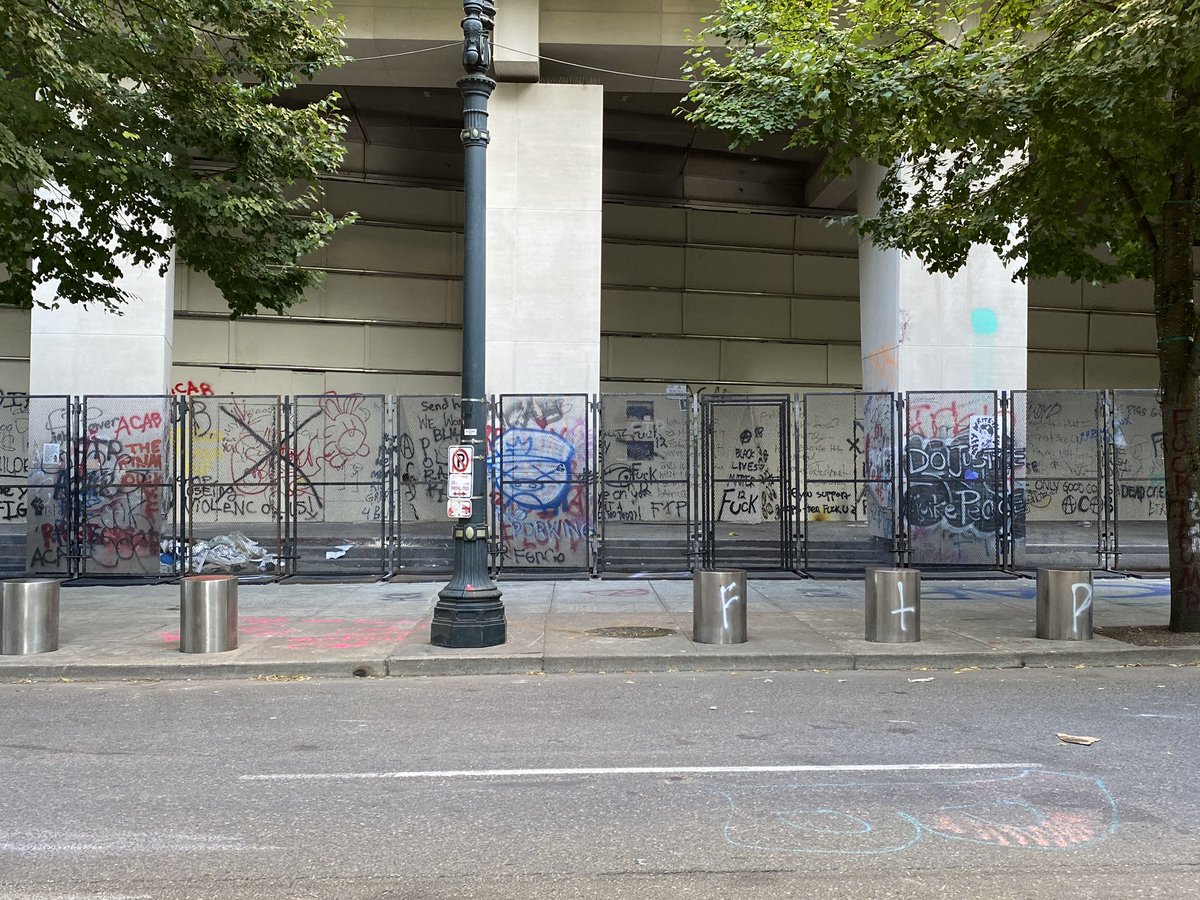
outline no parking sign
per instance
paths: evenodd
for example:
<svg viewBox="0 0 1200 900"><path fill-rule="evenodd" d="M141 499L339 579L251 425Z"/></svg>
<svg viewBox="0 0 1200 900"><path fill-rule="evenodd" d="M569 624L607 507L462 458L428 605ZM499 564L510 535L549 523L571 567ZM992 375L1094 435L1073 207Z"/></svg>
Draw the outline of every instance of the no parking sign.
<svg viewBox="0 0 1200 900"><path fill-rule="evenodd" d="M474 463L473 447L465 445L453 445L448 448L447 465L447 492L448 504L447 513L449 518L465 518L470 516L472 495Z"/></svg>

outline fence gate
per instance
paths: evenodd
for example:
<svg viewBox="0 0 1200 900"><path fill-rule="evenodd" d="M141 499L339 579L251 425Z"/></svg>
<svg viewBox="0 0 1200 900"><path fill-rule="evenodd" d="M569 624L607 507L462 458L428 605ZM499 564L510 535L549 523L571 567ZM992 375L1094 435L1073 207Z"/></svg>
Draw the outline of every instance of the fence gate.
<svg viewBox="0 0 1200 900"><path fill-rule="evenodd" d="M790 397L771 395L711 395L700 398L700 508L701 562L706 567L735 567L751 569L795 570L796 549L791 470L792 407Z"/></svg>
<svg viewBox="0 0 1200 900"><path fill-rule="evenodd" d="M499 398L489 449L489 461L494 489L493 515L500 540L498 564L500 569L519 570L587 571L591 569L593 524L592 485L594 466L592 455L592 409L587 395L504 395Z"/></svg>
<svg viewBox="0 0 1200 900"><path fill-rule="evenodd" d="M904 514L909 561L914 566L1000 567L1006 530L1007 505L1003 499L1007 480L1002 437L1005 410L1001 408L999 393L991 391L968 392L932 391L906 394L904 464Z"/></svg>
<svg viewBox="0 0 1200 900"><path fill-rule="evenodd" d="M845 393L807 393L803 399L799 474L802 521L803 568L811 574L817 572L861 571L871 565L895 565L897 528L896 493L896 402L892 393Z"/></svg>
<svg viewBox="0 0 1200 900"><path fill-rule="evenodd" d="M177 572L172 550L177 534L173 496L175 412L177 405L173 397L155 396L83 396L74 455L74 512L78 523L77 572L83 576L157 579Z"/></svg>
<svg viewBox="0 0 1200 900"><path fill-rule="evenodd" d="M198 573L278 576L289 554L285 538L286 495L282 473L289 444L286 410L279 396L237 396L221 397L193 395L187 399L185 432L188 440L183 478L186 483L185 509L187 544L185 572Z"/></svg>
<svg viewBox="0 0 1200 900"><path fill-rule="evenodd" d="M383 395L346 394L295 396L290 411L290 447L285 461L288 496L288 519L291 525L292 573L304 575L383 576L390 569L391 468L387 437L390 432L389 404Z"/></svg>
<svg viewBox="0 0 1200 900"><path fill-rule="evenodd" d="M1105 462L1106 410L1105 396L1102 392L1036 390L1012 395L1013 468L1015 479L1011 494L1012 561L1015 568L1032 570L1038 567L1101 568L1105 565L1106 536L1109 530L1109 485Z"/></svg>
<svg viewBox="0 0 1200 900"><path fill-rule="evenodd" d="M396 567L399 572L413 574L447 574L453 570L453 524L447 517L446 499L448 447L459 442L461 424L461 402L457 395L429 395L396 397L396 432L395 447L397 552Z"/></svg>
<svg viewBox="0 0 1200 900"><path fill-rule="evenodd" d="M66 396L30 396L23 404L18 397L6 398L2 419L8 452L7 434L13 434L11 465L14 475L5 479L5 489L18 499L18 509L6 508L6 566L13 566L13 574L29 573L67 577L75 573L74 564L78 557L79 521L76 511L78 497L72 487L79 424L77 406ZM26 469L26 476L15 475L22 468Z"/></svg>
<svg viewBox="0 0 1200 900"><path fill-rule="evenodd" d="M1117 390L1112 392L1111 420L1112 483L1114 499L1111 566L1119 570L1167 570L1169 566L1162 414L1156 390Z"/></svg>
<svg viewBox="0 0 1200 900"><path fill-rule="evenodd" d="M691 397L635 394L606 394L601 397L599 436L599 490L597 500L597 525L599 537L598 569L608 572L680 572L689 570L691 458Z"/></svg>

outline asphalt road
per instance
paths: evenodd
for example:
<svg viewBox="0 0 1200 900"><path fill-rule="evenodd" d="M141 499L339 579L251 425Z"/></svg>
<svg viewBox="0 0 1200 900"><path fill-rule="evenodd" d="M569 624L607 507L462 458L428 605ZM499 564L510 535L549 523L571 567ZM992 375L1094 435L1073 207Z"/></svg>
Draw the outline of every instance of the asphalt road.
<svg viewBox="0 0 1200 900"><path fill-rule="evenodd" d="M1200 897L1200 797L1195 790L1200 668L1050 670L541 676L330 681L0 685L0 898L331 898ZM1061 744L1056 732L1100 738L1092 747Z"/></svg>

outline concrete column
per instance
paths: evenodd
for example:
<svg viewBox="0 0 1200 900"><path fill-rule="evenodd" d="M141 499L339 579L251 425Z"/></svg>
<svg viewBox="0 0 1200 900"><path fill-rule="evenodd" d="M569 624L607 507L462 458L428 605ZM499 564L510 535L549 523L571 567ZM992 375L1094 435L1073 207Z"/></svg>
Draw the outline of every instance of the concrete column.
<svg viewBox="0 0 1200 900"><path fill-rule="evenodd" d="M487 390L491 393L595 393L599 390L602 214L603 87L596 85L500 84L491 100L489 122L492 139L488 152L487 327Z"/></svg>
<svg viewBox="0 0 1200 900"><path fill-rule="evenodd" d="M1013 281L1013 267L1002 262L990 248L980 246L973 249L964 268L952 277L928 272L918 258L892 249L881 249L865 239L859 249L860 315L863 387L866 391L953 390L1017 390L1026 388L1028 299L1027 285ZM864 165L859 168L859 209L868 214L877 210L876 192L882 177L881 167Z"/></svg>
<svg viewBox="0 0 1200 900"><path fill-rule="evenodd" d="M493 67L497 77L505 81L518 81L537 82L540 72L540 0L504 0L496 19L493 54Z"/></svg>
<svg viewBox="0 0 1200 900"><path fill-rule="evenodd" d="M88 308L66 303L56 309L34 308L31 321L29 394L33 395L147 395L168 393L172 354L172 336L174 284L174 265L162 276L156 269L137 266L125 261L119 283L133 298L118 315L99 306ZM50 303L56 299L54 286L45 285L34 295L38 303Z"/></svg>

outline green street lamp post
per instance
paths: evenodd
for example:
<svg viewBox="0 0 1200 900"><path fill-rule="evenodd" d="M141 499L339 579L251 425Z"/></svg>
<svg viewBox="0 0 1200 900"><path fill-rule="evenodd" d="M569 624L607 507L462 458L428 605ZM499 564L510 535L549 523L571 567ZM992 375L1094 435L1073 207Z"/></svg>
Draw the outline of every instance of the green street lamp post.
<svg viewBox="0 0 1200 900"><path fill-rule="evenodd" d="M497 83L488 74L491 63L491 39L496 9L493 0L463 0L463 65L467 74L457 82L464 100L464 126L460 134L464 149L464 194L465 198L463 296L462 427L461 444L469 448L473 460L470 516L458 519L454 527L454 573L435 606L430 633L431 645L453 648L477 648L503 644L506 639L506 619L500 591L491 580L487 567L488 527L487 506L487 405L485 396L486 214L486 153L489 140L487 103Z"/></svg>

